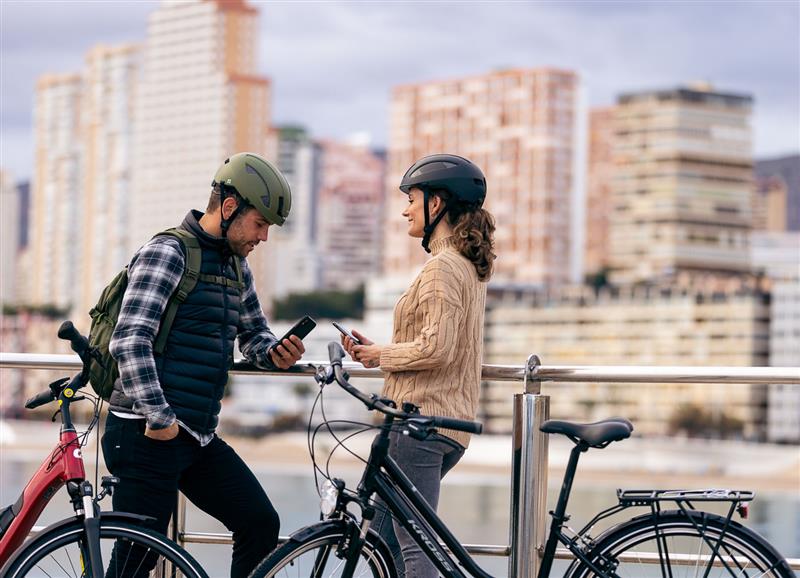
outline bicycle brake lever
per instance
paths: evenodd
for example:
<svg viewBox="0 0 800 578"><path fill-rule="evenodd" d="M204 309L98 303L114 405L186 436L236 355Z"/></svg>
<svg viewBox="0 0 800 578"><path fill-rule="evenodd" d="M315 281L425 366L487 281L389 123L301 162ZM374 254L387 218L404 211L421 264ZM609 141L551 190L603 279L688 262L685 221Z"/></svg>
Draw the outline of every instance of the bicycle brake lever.
<svg viewBox="0 0 800 578"><path fill-rule="evenodd" d="M55 423L57 416L59 416L60 412L60 408L59 410L55 411L51 418L51 422L54 423Z"/></svg>

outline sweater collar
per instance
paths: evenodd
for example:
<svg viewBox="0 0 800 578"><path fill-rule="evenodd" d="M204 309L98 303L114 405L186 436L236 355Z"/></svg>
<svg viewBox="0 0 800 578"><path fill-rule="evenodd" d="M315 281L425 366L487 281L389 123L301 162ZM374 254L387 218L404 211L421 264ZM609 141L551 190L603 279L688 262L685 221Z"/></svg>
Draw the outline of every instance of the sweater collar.
<svg viewBox="0 0 800 578"><path fill-rule="evenodd" d="M445 237L431 241L430 245L431 253L434 256L444 251L449 247L455 247L455 237L452 235Z"/></svg>

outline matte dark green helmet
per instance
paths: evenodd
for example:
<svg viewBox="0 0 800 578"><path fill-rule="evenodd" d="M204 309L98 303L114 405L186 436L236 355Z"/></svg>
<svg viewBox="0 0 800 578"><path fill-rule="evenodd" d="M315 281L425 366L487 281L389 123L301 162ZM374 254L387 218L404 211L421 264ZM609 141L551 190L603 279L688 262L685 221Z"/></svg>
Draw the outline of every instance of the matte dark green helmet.
<svg viewBox="0 0 800 578"><path fill-rule="evenodd" d="M291 192L289 184L279 170L272 164L257 154L246 152L242 152L229 157L216 172L212 185L218 184L225 188L232 188L251 205L270 223L282 226L289 214L291 207Z"/></svg>

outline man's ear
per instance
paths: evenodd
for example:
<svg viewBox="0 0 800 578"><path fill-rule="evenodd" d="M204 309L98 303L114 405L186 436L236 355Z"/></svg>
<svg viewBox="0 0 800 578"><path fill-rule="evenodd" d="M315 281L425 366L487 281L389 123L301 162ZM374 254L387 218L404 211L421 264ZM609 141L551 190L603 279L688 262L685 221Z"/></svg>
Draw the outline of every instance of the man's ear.
<svg viewBox="0 0 800 578"><path fill-rule="evenodd" d="M231 197L226 197L221 206L221 216L223 220L229 218L233 213L238 206L235 198Z"/></svg>

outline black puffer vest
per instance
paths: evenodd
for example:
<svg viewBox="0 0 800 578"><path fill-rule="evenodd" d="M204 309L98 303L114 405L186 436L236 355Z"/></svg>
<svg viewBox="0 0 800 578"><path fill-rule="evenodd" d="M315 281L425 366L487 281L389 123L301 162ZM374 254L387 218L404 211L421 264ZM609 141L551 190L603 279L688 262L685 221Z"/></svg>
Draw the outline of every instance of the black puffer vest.
<svg viewBox="0 0 800 578"><path fill-rule="evenodd" d="M180 226L196 236L202 249L200 276L195 287L179 307L168 336L163 355L155 355L158 374L166 400L182 423L198 434L208 434L216 429L229 370L233 362L233 351L239 320L242 288L238 279L234 259L240 259L229 252L226 240L208 234L200 227L198 220L202 213L192 210ZM115 401L112 396L112 410Z"/></svg>

